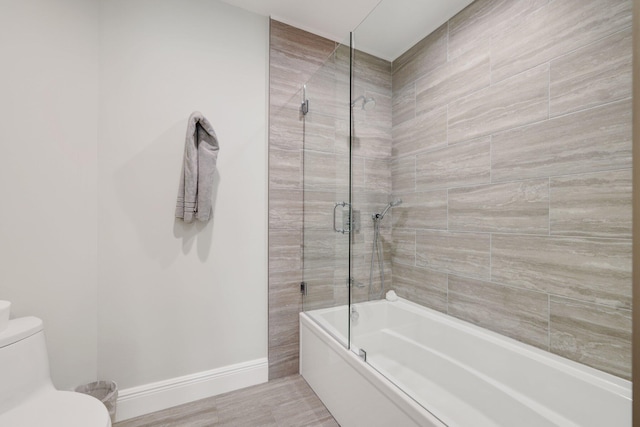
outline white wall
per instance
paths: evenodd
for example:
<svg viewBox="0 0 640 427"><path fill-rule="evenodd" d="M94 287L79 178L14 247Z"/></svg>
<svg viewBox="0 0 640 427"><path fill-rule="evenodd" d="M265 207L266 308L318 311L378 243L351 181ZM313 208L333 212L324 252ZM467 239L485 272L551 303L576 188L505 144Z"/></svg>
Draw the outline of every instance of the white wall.
<svg viewBox="0 0 640 427"><path fill-rule="evenodd" d="M267 357L267 271L266 114L268 35L267 19L214 0L13 0L3 2L0 14L0 192L0 299L12 300L14 316L35 315L44 318L55 385L65 390L98 377L117 380L121 389ZM201 110L214 125L221 144L213 220L206 224L185 225L173 218L187 118L193 110Z"/></svg>
<svg viewBox="0 0 640 427"><path fill-rule="evenodd" d="M61 388L69 388L95 378L97 357L96 274L97 264L96 209L96 181L98 58L98 2L82 0L14 0L2 2L0 16L0 176L0 297L13 302L13 316L36 315L44 319L54 383Z"/></svg>
<svg viewBox="0 0 640 427"><path fill-rule="evenodd" d="M216 1L208 0L111 0L102 2L100 122L98 164L98 259L99 317L98 376L116 380L122 389L267 356L266 177L266 109L268 50L268 19ZM173 218L182 158L187 117L195 110L201 110L215 128L220 142L213 218L208 224L185 224Z"/></svg>

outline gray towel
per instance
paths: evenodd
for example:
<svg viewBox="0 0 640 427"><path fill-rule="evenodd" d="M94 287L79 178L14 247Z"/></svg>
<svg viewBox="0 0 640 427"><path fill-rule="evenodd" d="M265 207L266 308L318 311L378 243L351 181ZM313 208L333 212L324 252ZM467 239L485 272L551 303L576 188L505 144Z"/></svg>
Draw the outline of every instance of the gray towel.
<svg viewBox="0 0 640 427"><path fill-rule="evenodd" d="M214 175L219 147L215 131L209 122L201 113L196 111L189 117L186 135L183 167L179 187L176 209L176 217L181 218L188 223L192 222L194 217L201 221L206 221L210 218L212 205L211 201Z"/></svg>

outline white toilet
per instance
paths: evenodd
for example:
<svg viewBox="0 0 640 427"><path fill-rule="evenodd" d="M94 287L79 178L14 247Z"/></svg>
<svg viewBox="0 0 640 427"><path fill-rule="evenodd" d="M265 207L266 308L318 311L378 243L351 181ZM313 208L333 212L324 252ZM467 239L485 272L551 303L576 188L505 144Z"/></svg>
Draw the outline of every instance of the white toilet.
<svg viewBox="0 0 640 427"><path fill-rule="evenodd" d="M43 322L35 317L25 317L9 320L4 329L0 330L0 427L111 427L111 421L106 407L98 400L90 396L78 393L56 390L51 382L46 344L43 329Z"/></svg>

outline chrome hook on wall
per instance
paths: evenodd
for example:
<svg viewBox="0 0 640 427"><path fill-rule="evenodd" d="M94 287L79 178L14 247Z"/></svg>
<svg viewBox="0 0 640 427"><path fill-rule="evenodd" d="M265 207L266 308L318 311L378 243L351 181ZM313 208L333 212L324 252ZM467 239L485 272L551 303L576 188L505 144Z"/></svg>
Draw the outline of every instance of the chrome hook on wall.
<svg viewBox="0 0 640 427"><path fill-rule="evenodd" d="M303 98L301 106L301 111L304 117L309 111L309 101L306 96L306 85L307 84L303 85Z"/></svg>

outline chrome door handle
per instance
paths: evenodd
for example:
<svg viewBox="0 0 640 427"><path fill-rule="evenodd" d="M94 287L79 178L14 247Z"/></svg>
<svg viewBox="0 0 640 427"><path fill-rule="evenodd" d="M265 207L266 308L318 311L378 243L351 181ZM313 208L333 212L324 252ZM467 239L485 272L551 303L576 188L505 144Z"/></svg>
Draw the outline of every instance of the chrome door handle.
<svg viewBox="0 0 640 427"><path fill-rule="evenodd" d="M340 206L342 207L349 206L349 203L344 201L342 202L335 203L333 211L333 227L334 231L340 233L344 234L348 232L350 231L347 229L338 229L336 225L336 209Z"/></svg>

